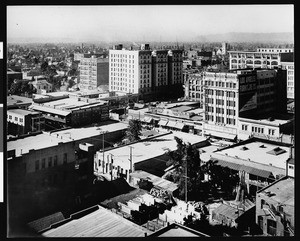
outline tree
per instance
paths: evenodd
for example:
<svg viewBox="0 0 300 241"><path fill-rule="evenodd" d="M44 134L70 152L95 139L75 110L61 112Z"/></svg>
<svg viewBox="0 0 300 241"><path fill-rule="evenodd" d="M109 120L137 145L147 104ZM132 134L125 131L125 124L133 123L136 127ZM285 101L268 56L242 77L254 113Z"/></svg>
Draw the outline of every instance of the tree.
<svg viewBox="0 0 300 241"><path fill-rule="evenodd" d="M139 135L141 134L141 130L142 126L141 125L141 121L136 119L132 119L134 120L129 120L129 124L128 128L126 132L125 138L128 139L129 139L130 142L134 142L135 141L140 140L140 139Z"/></svg>
<svg viewBox="0 0 300 241"><path fill-rule="evenodd" d="M239 177L238 172L233 171L227 167L219 166L221 165L216 165L217 161L213 160L210 160L202 166L203 172L209 175L210 179L209 181L210 185L211 188L213 192L216 192L218 188L225 192L226 194L231 195L233 194L233 189L238 185L239 181Z"/></svg>
<svg viewBox="0 0 300 241"><path fill-rule="evenodd" d="M174 165L175 169L171 177L175 183L177 183L179 187L179 196L182 200L185 195L185 183L187 179L187 189L189 199L197 199L198 194L201 186L202 173L201 168L201 162L199 152L196 148L189 143L184 143L179 137L174 137L177 143L177 150L168 153L170 159L167 163L167 165ZM185 169L187 165L187 178L186 177L186 173Z"/></svg>

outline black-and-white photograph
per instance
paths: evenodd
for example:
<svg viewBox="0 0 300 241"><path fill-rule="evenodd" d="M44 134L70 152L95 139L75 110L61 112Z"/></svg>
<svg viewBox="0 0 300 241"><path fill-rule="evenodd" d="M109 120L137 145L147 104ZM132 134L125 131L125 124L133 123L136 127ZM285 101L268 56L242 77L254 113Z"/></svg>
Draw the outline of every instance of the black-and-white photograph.
<svg viewBox="0 0 300 241"><path fill-rule="evenodd" d="M6 136L6 155L5 159L7 216L7 237L93 237L249 237L294 236L295 227L294 152L295 123L294 96L294 4L192 5L175 5L6 5L7 34L6 55L6 113L7 121L4 125Z"/></svg>

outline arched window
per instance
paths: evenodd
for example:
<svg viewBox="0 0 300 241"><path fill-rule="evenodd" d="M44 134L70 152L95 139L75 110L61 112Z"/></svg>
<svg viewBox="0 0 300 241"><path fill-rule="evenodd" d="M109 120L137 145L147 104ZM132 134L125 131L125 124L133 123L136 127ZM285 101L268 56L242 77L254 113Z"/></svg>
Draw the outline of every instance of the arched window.
<svg viewBox="0 0 300 241"><path fill-rule="evenodd" d="M260 60L256 60L255 59L254 64L261 64L261 61Z"/></svg>
<svg viewBox="0 0 300 241"><path fill-rule="evenodd" d="M278 65L278 62L277 61L273 61L272 60L271 65Z"/></svg>
<svg viewBox="0 0 300 241"><path fill-rule="evenodd" d="M247 60L246 63L249 64L253 64L253 61L251 60Z"/></svg>
<svg viewBox="0 0 300 241"><path fill-rule="evenodd" d="M233 63L237 63L237 60L236 59L232 59L231 63L232 62Z"/></svg>

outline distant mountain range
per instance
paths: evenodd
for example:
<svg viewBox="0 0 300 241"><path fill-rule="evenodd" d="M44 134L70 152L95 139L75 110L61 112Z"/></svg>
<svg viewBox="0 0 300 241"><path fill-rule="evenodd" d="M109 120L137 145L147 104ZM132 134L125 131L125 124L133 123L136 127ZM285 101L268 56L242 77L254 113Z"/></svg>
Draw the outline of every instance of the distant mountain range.
<svg viewBox="0 0 300 241"><path fill-rule="evenodd" d="M272 43L286 43L290 44L294 43L294 35L292 32L270 33L254 33L232 32L228 32L230 33L218 34L204 35L200 35L195 37L191 37L191 42L234 42L246 42L251 43L249 42ZM59 38L55 37L51 38L37 38L31 37L33 38L22 38L8 39L8 43L43 43L47 42L60 43L85 42L108 42L104 40L98 39L79 39L65 38L63 37ZM117 39L109 41L110 42L119 42L117 41L127 42L123 40L119 40ZM126 40L129 41L138 41L136 40ZM151 39L147 40L152 43ZM180 42L186 42L186 40Z"/></svg>
<svg viewBox="0 0 300 241"><path fill-rule="evenodd" d="M195 40L201 42L266 42L271 43L269 42L276 43L294 43L294 34L290 32L272 33L251 33L235 32L231 32L229 33L221 34L201 35L196 37Z"/></svg>

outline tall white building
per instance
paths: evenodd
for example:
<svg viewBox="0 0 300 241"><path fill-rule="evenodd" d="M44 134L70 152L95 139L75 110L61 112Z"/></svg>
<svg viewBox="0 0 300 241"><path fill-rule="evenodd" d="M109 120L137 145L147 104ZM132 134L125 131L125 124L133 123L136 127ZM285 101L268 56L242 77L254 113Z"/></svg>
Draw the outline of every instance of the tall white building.
<svg viewBox="0 0 300 241"><path fill-rule="evenodd" d="M109 91L121 92L130 93L145 93L150 92L152 84L151 81L151 52L148 45L147 45L145 50L126 50L122 45L114 46L114 49L109 51Z"/></svg>
<svg viewBox="0 0 300 241"><path fill-rule="evenodd" d="M121 45L114 46L114 49L109 51L109 91L137 94L147 94L158 91L164 86L165 87L183 83L182 65L182 50L150 50L149 45L145 44L138 50L126 49Z"/></svg>

